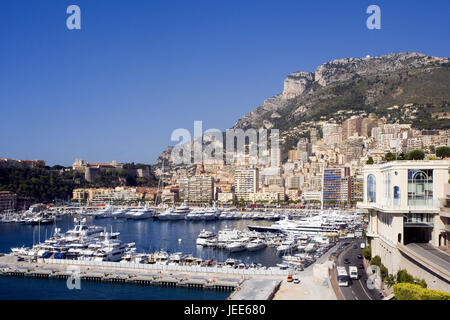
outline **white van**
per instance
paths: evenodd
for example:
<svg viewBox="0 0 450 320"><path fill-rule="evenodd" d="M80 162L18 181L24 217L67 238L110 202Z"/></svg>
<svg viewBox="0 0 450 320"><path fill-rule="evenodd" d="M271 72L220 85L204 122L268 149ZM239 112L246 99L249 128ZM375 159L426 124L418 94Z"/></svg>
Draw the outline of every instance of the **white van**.
<svg viewBox="0 0 450 320"><path fill-rule="evenodd" d="M357 281L358 277L358 270L356 266L350 266L349 269L350 278L352 279L356 279Z"/></svg>
<svg viewBox="0 0 450 320"><path fill-rule="evenodd" d="M365 247L365 243L361 243L360 245L361 249L364 249Z"/></svg>

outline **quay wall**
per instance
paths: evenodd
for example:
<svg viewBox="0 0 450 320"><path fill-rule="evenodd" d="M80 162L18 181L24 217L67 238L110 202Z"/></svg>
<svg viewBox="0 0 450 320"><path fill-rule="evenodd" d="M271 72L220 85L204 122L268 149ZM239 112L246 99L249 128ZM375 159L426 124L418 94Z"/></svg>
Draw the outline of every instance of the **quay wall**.
<svg viewBox="0 0 450 320"><path fill-rule="evenodd" d="M256 276L260 275L262 276L266 275L271 276L282 276L287 275L290 271L277 269L273 270L251 269L218 268L214 267L186 266L171 265L151 264L129 263L115 262L93 261L72 260L58 259L38 259L39 263L76 266L113 268L116 269L135 269L141 271L149 270L183 272L223 274L243 275Z"/></svg>

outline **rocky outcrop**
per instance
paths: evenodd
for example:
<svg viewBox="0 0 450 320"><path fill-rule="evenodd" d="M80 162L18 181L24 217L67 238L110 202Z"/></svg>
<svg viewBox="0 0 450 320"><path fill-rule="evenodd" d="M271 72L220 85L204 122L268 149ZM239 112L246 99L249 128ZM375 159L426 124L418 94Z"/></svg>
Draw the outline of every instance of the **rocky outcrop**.
<svg viewBox="0 0 450 320"><path fill-rule="evenodd" d="M300 95L313 83L314 79L314 74L307 72L297 72L289 75L284 81L284 89L282 95L283 99L291 99Z"/></svg>
<svg viewBox="0 0 450 320"><path fill-rule="evenodd" d="M283 111L290 109L292 116L300 116L313 106L320 100L334 98L330 92L317 92L324 88L358 78L380 75L388 75L405 71L419 70L425 72L449 64L449 58L432 57L419 53L405 52L376 57L338 59L321 65L313 72L296 72L287 76L284 81L284 88L282 93L266 100L263 104L236 122L233 128L249 128L273 127L273 118L284 118ZM375 87L367 90L364 99L366 104L376 103L379 96L378 92L384 88ZM402 94L401 87L395 94Z"/></svg>

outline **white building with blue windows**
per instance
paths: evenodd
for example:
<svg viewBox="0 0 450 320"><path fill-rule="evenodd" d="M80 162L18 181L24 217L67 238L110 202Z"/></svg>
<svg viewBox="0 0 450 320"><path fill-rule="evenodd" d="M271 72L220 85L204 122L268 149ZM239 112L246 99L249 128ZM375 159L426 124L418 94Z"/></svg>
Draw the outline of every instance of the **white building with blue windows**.
<svg viewBox="0 0 450 320"><path fill-rule="evenodd" d="M450 292L450 255L444 251L448 248L448 239L450 232L450 212L444 208L448 193L450 160L433 160L431 161L395 161L379 164L365 166L363 170L364 182L364 201L357 204L359 208L368 210L369 216L369 223L366 235L371 240L372 256L378 255L391 274L395 274L399 269L406 269L416 277L425 278L429 287Z"/></svg>

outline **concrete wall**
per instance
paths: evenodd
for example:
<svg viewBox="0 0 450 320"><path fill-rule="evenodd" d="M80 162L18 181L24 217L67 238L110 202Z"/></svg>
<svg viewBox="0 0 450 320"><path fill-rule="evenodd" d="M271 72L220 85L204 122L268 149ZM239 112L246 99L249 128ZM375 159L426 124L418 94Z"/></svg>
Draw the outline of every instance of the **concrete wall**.
<svg viewBox="0 0 450 320"><path fill-rule="evenodd" d="M397 272L402 269L406 269L408 273L417 278L424 279L427 284L429 289L439 290L443 291L450 292L450 286L446 281L435 274L425 266L422 265L403 254L394 246L391 245L380 238L375 238L371 241L372 253L372 257L377 255L381 257L382 264L386 266L390 274L396 275Z"/></svg>
<svg viewBox="0 0 450 320"><path fill-rule="evenodd" d="M428 290L429 289L445 291L450 293L450 285L442 279L438 278L436 275L432 274L431 270L428 271L423 267L413 262L405 256L399 253L400 257L400 269L406 269L408 273L417 278L423 279L426 281Z"/></svg>

